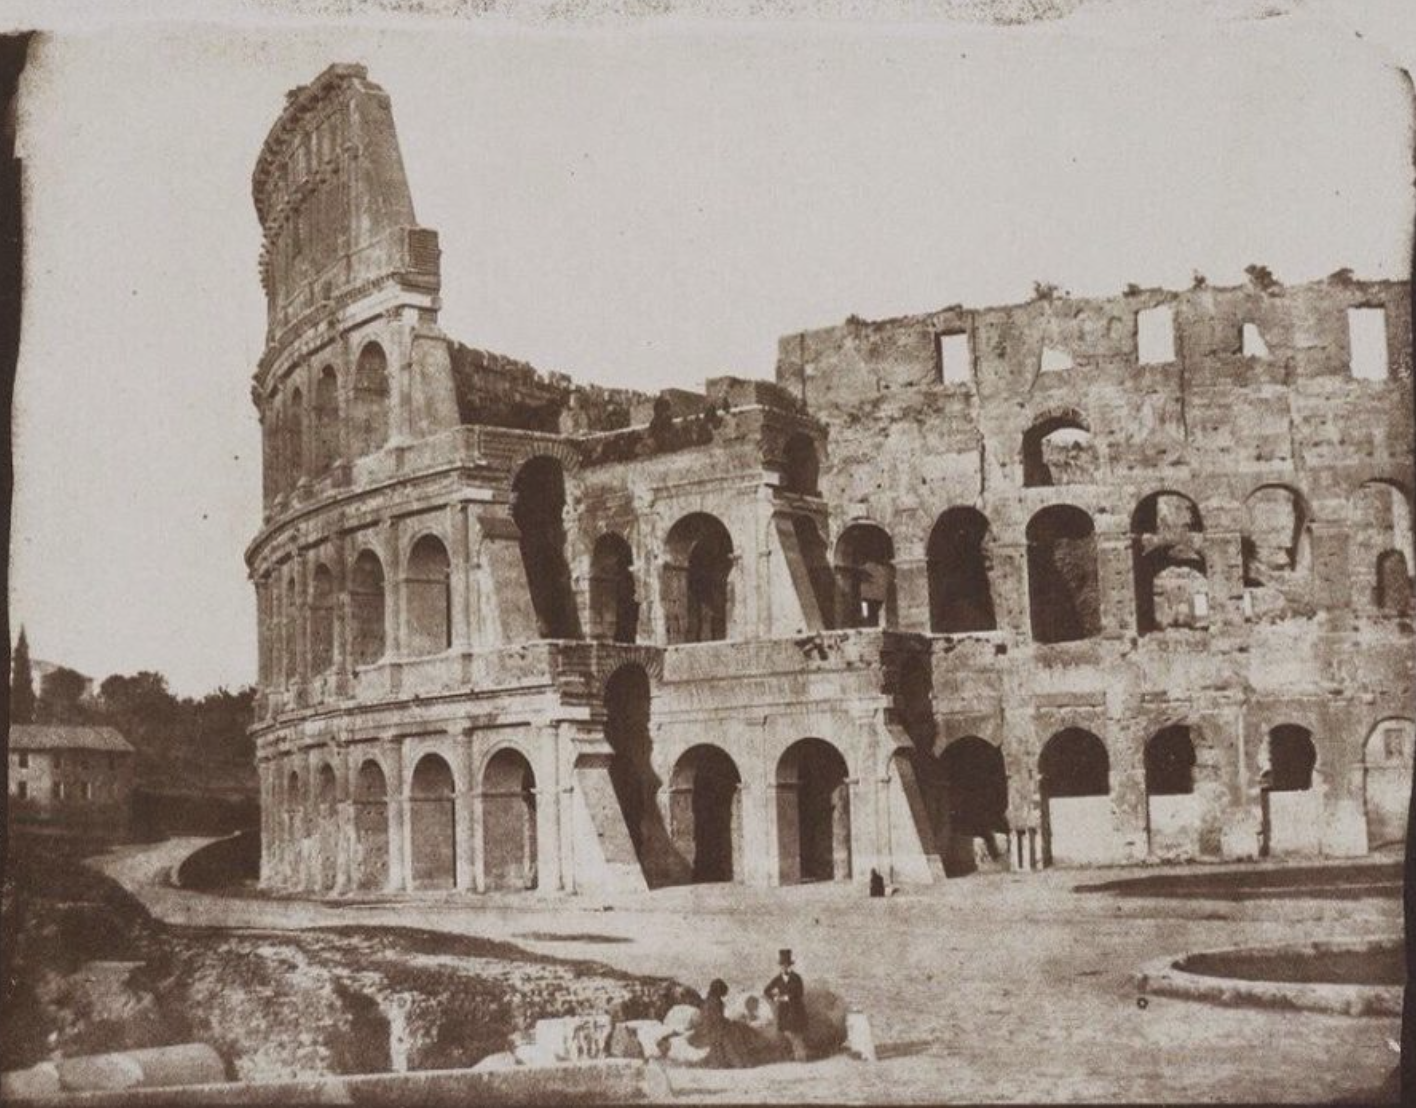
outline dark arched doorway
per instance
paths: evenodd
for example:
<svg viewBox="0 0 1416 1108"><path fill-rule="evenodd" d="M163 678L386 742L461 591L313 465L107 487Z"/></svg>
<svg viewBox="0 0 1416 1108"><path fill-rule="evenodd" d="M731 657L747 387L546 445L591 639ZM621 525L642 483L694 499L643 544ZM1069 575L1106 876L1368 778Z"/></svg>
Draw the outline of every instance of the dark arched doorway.
<svg viewBox="0 0 1416 1108"><path fill-rule="evenodd" d="M740 775L731 757L719 748L704 744L690 748L678 761L672 775L670 789L670 833L677 854L686 865L693 883L738 881L742 880Z"/></svg>
<svg viewBox="0 0 1416 1108"><path fill-rule="evenodd" d="M496 890L522 890L535 888L537 881L537 842L535 777L529 761L517 750L503 747L489 759L484 771L482 787L484 882L486 888Z"/></svg>
<svg viewBox="0 0 1416 1108"><path fill-rule="evenodd" d="M1305 727L1294 724L1283 724L1270 730L1264 748L1260 772L1261 794L1261 854L1265 856L1311 856L1321 853L1322 810L1320 792L1313 787L1317 756L1313 734Z"/></svg>
<svg viewBox="0 0 1416 1108"><path fill-rule="evenodd" d="M859 523L847 527L837 542L835 560L839 600L837 611L840 627L892 627L895 623L895 582L893 541L885 530L875 524Z"/></svg>
<svg viewBox="0 0 1416 1108"><path fill-rule="evenodd" d="M456 885L456 810L454 776L448 763L438 755L429 753L419 759L411 778L409 800L412 887L416 889L449 889Z"/></svg>
<svg viewBox="0 0 1416 1108"><path fill-rule="evenodd" d="M1096 539L1092 519L1085 511L1071 505L1053 505L1035 513L1026 528L1029 603L1032 635L1035 642L1047 644L1077 641L1099 635L1101 628L1101 618Z"/></svg>
<svg viewBox="0 0 1416 1108"><path fill-rule="evenodd" d="M963 633L996 630L996 619L989 577L989 523L985 516L974 508L958 507L942 512L932 529L927 548L927 565L930 607L930 630L937 633Z"/></svg>
<svg viewBox="0 0 1416 1108"><path fill-rule="evenodd" d="M981 867L994 868L1006 865L1008 837L1008 790L1005 764L1000 748L976 736L967 736L948 744L940 758L940 775L942 779L949 832L947 841L943 845L946 876L968 875Z"/></svg>
<svg viewBox="0 0 1416 1108"><path fill-rule="evenodd" d="M596 639L631 644L636 641L639 607L635 594L635 583L632 567L632 553L629 544L621 535L606 532L597 540L592 554L589 593L591 636Z"/></svg>
<svg viewBox="0 0 1416 1108"><path fill-rule="evenodd" d="M519 532L520 551L540 636L547 639L577 639L581 635L565 549L566 543L563 515L566 501L562 464L550 456L537 456L526 462L517 473L512 486L512 513Z"/></svg>
<svg viewBox="0 0 1416 1108"><path fill-rule="evenodd" d="M725 526L716 517L703 513L696 513L679 520L670 530L665 542L662 590L667 642L671 644L717 641L727 638L730 604L730 576L732 567L733 545Z"/></svg>
<svg viewBox="0 0 1416 1108"><path fill-rule="evenodd" d="M1067 728L1053 735L1044 746L1039 759L1039 782L1042 806L1044 864L1087 864L1113 860L1115 847L1109 788L1109 759L1105 746L1095 734L1079 728Z"/></svg>
<svg viewBox="0 0 1416 1108"><path fill-rule="evenodd" d="M851 824L848 770L844 758L834 746L818 738L805 738L791 745L779 760L776 777L780 883L785 884L821 880L845 880L851 877Z"/></svg>

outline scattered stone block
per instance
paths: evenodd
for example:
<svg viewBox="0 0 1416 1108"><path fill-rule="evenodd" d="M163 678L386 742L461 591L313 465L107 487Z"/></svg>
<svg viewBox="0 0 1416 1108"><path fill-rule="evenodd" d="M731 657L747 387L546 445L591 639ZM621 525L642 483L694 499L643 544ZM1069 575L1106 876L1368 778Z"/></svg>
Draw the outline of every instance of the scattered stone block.
<svg viewBox="0 0 1416 1108"><path fill-rule="evenodd" d="M613 1024L608 1014L600 1013L594 1015L564 1017L540 1020L536 1022L535 1039L538 1048L562 1061L582 1061L603 1058L606 1054Z"/></svg>
<svg viewBox="0 0 1416 1108"><path fill-rule="evenodd" d="M692 1005L680 1004L670 1009L663 1022L666 1027L673 1033L684 1033L694 1030L697 1026L700 1016L699 1010Z"/></svg>
<svg viewBox="0 0 1416 1108"><path fill-rule="evenodd" d="M520 1064L516 1056L511 1052L499 1052L485 1057L479 1061L471 1068L473 1072L496 1072L515 1068Z"/></svg>
<svg viewBox="0 0 1416 1108"><path fill-rule="evenodd" d="M23 1070L0 1074L0 1102L9 1103L23 1099L30 1099L58 1095L62 1088L57 1069L52 1062L43 1062Z"/></svg>
<svg viewBox="0 0 1416 1108"><path fill-rule="evenodd" d="M611 1033L608 1052L610 1057L619 1058L641 1059L646 1057L646 1053L638 1036L633 1029L625 1024L618 1024L613 1029Z"/></svg>
<svg viewBox="0 0 1416 1108"><path fill-rule="evenodd" d="M62 1060L56 1063L62 1088L66 1092L80 1092L124 1090L140 1086L143 1082L143 1069L137 1061L122 1054L84 1056Z"/></svg>
<svg viewBox="0 0 1416 1108"><path fill-rule="evenodd" d="M852 1010L846 1013L846 1044L848 1049L858 1057L866 1061L875 1062L877 1058L873 1035L868 1018L864 1013Z"/></svg>
<svg viewBox="0 0 1416 1108"><path fill-rule="evenodd" d="M512 1054L519 1065L531 1067L540 1067L557 1065L557 1059L554 1054L532 1042L517 1045L513 1049Z"/></svg>
<svg viewBox="0 0 1416 1108"><path fill-rule="evenodd" d="M675 1034L668 1041L668 1050L666 1056L669 1061L685 1064L694 1065L703 1061L707 1056L710 1050L706 1047L697 1047L691 1044L686 1034Z"/></svg>

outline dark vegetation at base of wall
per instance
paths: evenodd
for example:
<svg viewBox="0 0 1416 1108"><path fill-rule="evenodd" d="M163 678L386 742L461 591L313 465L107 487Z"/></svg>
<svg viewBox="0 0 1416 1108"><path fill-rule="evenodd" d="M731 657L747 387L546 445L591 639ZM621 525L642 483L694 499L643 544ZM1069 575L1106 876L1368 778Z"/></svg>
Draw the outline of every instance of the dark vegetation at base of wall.
<svg viewBox="0 0 1416 1108"><path fill-rule="evenodd" d="M602 1011L617 1019L660 1018L677 1002L697 1003L698 994L668 979L632 976L595 963L561 961L499 942L400 928L345 927L284 933L167 927L156 921L120 886L83 865L79 846L21 835L11 840L0 917L0 1070L23 1068L44 1059L199 1041L215 1047L236 1079L271 1080L387 1070L397 1062L415 1070L469 1066L489 1054L508 1049L512 1036L546 1017Z"/></svg>
<svg viewBox="0 0 1416 1108"><path fill-rule="evenodd" d="M258 830L243 830L202 847L192 854L177 868L176 882L181 888L196 890L223 889L244 884L253 885L259 878L261 844Z"/></svg>

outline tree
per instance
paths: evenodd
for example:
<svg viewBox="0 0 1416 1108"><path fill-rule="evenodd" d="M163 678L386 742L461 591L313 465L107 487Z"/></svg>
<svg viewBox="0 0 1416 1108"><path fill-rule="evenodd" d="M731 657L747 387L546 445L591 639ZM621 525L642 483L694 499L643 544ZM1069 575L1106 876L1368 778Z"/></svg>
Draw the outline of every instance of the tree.
<svg viewBox="0 0 1416 1108"><path fill-rule="evenodd" d="M88 683L84 676L66 667L60 666L43 676L36 713L43 722L64 723L82 722L87 715L81 703Z"/></svg>
<svg viewBox="0 0 1416 1108"><path fill-rule="evenodd" d="M34 722L35 699L29 650L26 633L22 625L12 660L12 668L10 692L10 718L12 722L22 724Z"/></svg>

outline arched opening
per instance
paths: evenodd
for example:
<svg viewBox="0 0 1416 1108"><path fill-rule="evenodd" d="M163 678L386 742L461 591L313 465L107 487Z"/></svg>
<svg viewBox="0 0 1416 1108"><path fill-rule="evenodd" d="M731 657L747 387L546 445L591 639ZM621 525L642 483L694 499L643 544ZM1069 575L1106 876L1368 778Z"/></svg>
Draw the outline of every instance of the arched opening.
<svg viewBox="0 0 1416 1108"><path fill-rule="evenodd" d="M885 530L873 524L857 523L846 528L836 545L835 568L840 599L838 614L842 627L889 627L895 624L895 587L893 542Z"/></svg>
<svg viewBox="0 0 1416 1108"><path fill-rule="evenodd" d="M316 778L316 800L317 822L316 845L318 890L325 892L333 890L337 879L338 847L339 837L338 830L336 777L332 767L327 763L320 765Z"/></svg>
<svg viewBox="0 0 1416 1108"><path fill-rule="evenodd" d="M630 644L636 642L639 607L635 594L635 582L632 567L632 552L628 542L617 533L605 533L597 540L592 553L589 593L592 638Z"/></svg>
<svg viewBox="0 0 1416 1108"><path fill-rule="evenodd" d="M451 647L451 583L450 560L445 546L436 536L430 534L420 537L410 551L405 581L407 648L412 655L428 655L442 652Z"/></svg>
<svg viewBox="0 0 1416 1108"><path fill-rule="evenodd" d="M1376 725L1369 734L1364 745L1364 795L1368 851L1375 851L1401 847L1405 844L1412 791L1413 769L1413 752L1416 748L1416 726L1411 719L1387 719Z"/></svg>
<svg viewBox="0 0 1416 1108"><path fill-rule="evenodd" d="M387 356L378 342L370 342L361 350L356 363L350 426L351 451L356 458L382 449L388 435L388 416L389 388Z"/></svg>
<svg viewBox="0 0 1416 1108"><path fill-rule="evenodd" d="M537 881L537 846L535 778L529 761L519 751L504 747L489 759L484 771L482 791L484 883L489 890L516 890L535 889Z"/></svg>
<svg viewBox="0 0 1416 1108"><path fill-rule="evenodd" d="M822 880L848 880L851 875L851 838L848 770L844 758L834 746L818 738L806 738L793 743L783 754L777 766L776 779L780 883L785 884Z"/></svg>
<svg viewBox="0 0 1416 1108"><path fill-rule="evenodd" d="M783 487L786 491L807 496L819 496L819 461L815 443L809 435L799 432L789 436L784 444L783 459Z"/></svg>
<svg viewBox="0 0 1416 1108"><path fill-rule="evenodd" d="M1406 556L1401 550L1387 550L1379 554L1377 560L1377 579L1375 601L1378 610L1388 615L1405 616L1411 615L1412 595L1412 581Z"/></svg>
<svg viewBox="0 0 1416 1108"><path fill-rule="evenodd" d="M294 683L299 677L298 658L298 626L302 615L299 594L293 573L287 580L285 594L283 658L285 679L287 683Z"/></svg>
<svg viewBox="0 0 1416 1108"><path fill-rule="evenodd" d="M314 471L317 475L325 472L338 461L340 421L337 374L333 368L328 366L322 370L316 385L314 401Z"/></svg>
<svg viewBox="0 0 1416 1108"><path fill-rule="evenodd" d="M1261 805L1261 855L1269 856L1314 855L1321 851L1321 797L1313 787L1317 757L1313 735L1306 727L1285 723L1271 730L1264 745L1260 767Z"/></svg>
<svg viewBox="0 0 1416 1108"><path fill-rule="evenodd" d="M1024 433L1022 454L1024 487L1047 487L1083 483L1094 483L1098 478L1098 455L1087 423L1076 412L1066 412L1048 416L1037 421Z"/></svg>
<svg viewBox="0 0 1416 1108"><path fill-rule="evenodd" d="M290 395L285 421L286 443L284 460L287 468L285 484L285 488L293 488L304 475L304 429L303 394L299 388L295 388Z"/></svg>
<svg viewBox="0 0 1416 1108"><path fill-rule="evenodd" d="M678 761L672 773L670 788L670 833L676 852L685 864L694 883L742 881L741 836L741 777L731 757L718 747L701 744L689 749Z"/></svg>
<svg viewBox="0 0 1416 1108"><path fill-rule="evenodd" d="M378 661L384 655L386 646L386 608L384 571L378 556L372 550L364 550L356 558L350 576L351 655L354 665L367 665Z"/></svg>
<svg viewBox="0 0 1416 1108"><path fill-rule="evenodd" d="M1174 627L1205 627L1208 622L1208 592L1203 543L1203 523L1198 509L1192 500L1178 493L1158 492L1142 499L1132 516L1131 533L1138 633L1146 634Z"/></svg>
<svg viewBox="0 0 1416 1108"><path fill-rule="evenodd" d="M1078 728L1067 728L1053 735L1043 747L1039 761L1039 786L1042 803L1042 827L1044 860L1046 864L1084 864L1113 860L1114 844L1109 788L1109 758L1104 743L1094 733Z"/></svg>
<svg viewBox="0 0 1416 1108"><path fill-rule="evenodd" d="M1144 764L1149 852L1155 858L1175 859L1192 857L1199 852L1199 811L1195 792L1196 752L1191 729L1182 723L1165 727L1150 737L1144 749Z"/></svg>
<svg viewBox="0 0 1416 1108"><path fill-rule="evenodd" d="M412 887L416 889L450 889L456 885L456 809L454 776L448 762L438 755L430 753L422 756L416 764L410 782L409 805Z"/></svg>
<svg viewBox="0 0 1416 1108"><path fill-rule="evenodd" d="M370 758L361 765L356 777L353 808L355 840L355 853L353 861L353 883L357 889L365 891L385 889L389 882L389 833L386 777L378 762Z"/></svg>
<svg viewBox="0 0 1416 1108"><path fill-rule="evenodd" d="M326 565L320 564L315 568L312 578L309 628L311 673L323 674L334 666L335 591L333 573Z"/></svg>
<svg viewBox="0 0 1416 1108"><path fill-rule="evenodd" d="M959 507L946 510L937 518L926 547L931 631L938 633L963 633L995 630L997 625L990 584L989 523L982 513L972 508Z"/></svg>
<svg viewBox="0 0 1416 1108"><path fill-rule="evenodd" d="M648 817L656 811L654 800L658 785L651 766L652 742L650 728L650 683L646 670L637 664L626 664L615 670L605 685L606 720L605 737L613 752L610 764L610 777L637 856L643 861L646 824Z"/></svg>
<svg viewBox="0 0 1416 1108"><path fill-rule="evenodd" d="M563 470L559 461L546 455L528 460L517 473L512 486L512 514L519 531L520 551L540 636L547 639L575 639L581 637L572 588L569 565L565 553L564 509L566 501Z"/></svg>
<svg viewBox="0 0 1416 1108"><path fill-rule="evenodd" d="M1301 612L1311 609L1311 600L1292 587L1296 579L1307 574L1309 559L1309 515L1301 497L1293 490L1283 486L1269 485L1256 490L1246 499L1241 544L1246 610L1253 619L1280 618L1295 610Z"/></svg>
<svg viewBox="0 0 1416 1108"><path fill-rule="evenodd" d="M662 590L667 642L673 644L719 641L727 638L731 593L730 582L734 547L726 528L715 516L697 512L679 520L669 531L665 544Z"/></svg>
<svg viewBox="0 0 1416 1108"><path fill-rule="evenodd" d="M950 743L939 758L949 829L944 861L947 876L962 876L976 871L982 866L993 868L1006 861L1009 827L1007 818L1008 800L1007 774L1003 756L999 748L977 736L967 736Z"/></svg>
<svg viewBox="0 0 1416 1108"><path fill-rule="evenodd" d="M1033 515L1026 530L1029 600L1033 641L1045 644L1083 640L1098 635L1101 629L1101 616L1095 531L1091 518L1085 511L1071 505L1052 505Z"/></svg>

